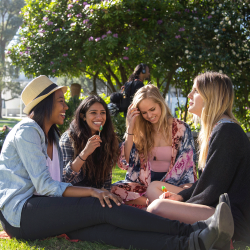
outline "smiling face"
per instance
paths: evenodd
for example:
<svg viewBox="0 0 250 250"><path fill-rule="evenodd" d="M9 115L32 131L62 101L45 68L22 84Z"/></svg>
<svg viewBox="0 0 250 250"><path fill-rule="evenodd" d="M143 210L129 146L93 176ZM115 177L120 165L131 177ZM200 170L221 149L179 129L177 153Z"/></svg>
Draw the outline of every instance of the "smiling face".
<svg viewBox="0 0 250 250"><path fill-rule="evenodd" d="M53 104L53 108L51 116L49 121L50 121L51 124L55 124L62 125L64 121L65 117L65 113L68 108L67 104L66 106L64 95L62 90L60 89L56 91L55 91Z"/></svg>
<svg viewBox="0 0 250 250"><path fill-rule="evenodd" d="M153 124L157 124L161 116L162 110L161 112L161 108L159 104L153 101L153 99L149 98L143 100L139 103L138 107L144 119L148 121Z"/></svg>
<svg viewBox="0 0 250 250"><path fill-rule="evenodd" d="M198 91L197 84L195 80L192 89L192 91L188 94L189 102L189 106L188 110L189 112L194 114L200 117L201 117L202 110L204 106L204 101L199 92Z"/></svg>
<svg viewBox="0 0 250 250"><path fill-rule="evenodd" d="M102 104L97 102L90 106L86 113L86 117L83 118L86 122L88 125L93 135L98 131L99 131L101 124L103 127L106 121L106 111Z"/></svg>

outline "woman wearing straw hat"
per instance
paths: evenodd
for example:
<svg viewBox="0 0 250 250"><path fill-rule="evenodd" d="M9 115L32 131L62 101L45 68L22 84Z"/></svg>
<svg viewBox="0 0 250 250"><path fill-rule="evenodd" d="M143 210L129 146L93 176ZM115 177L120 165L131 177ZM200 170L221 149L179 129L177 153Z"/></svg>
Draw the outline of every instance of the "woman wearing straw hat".
<svg viewBox="0 0 250 250"><path fill-rule="evenodd" d="M66 87L60 87L53 83L45 76L39 76L28 84L22 93L22 99L25 105L24 111L28 114L27 118L18 123L10 132L5 140L0 158L0 220L4 229L9 236L29 240L41 239L66 233L72 239L76 239L102 242L125 248L133 247L147 249L199 249L200 245L205 246L204 249L209 249L213 246L218 249L232 236L233 227L231 211L225 203L220 203L216 209L214 214L210 220L202 222L204 229L195 231L192 225L171 221L135 208L119 204L121 200L109 192L94 188L84 187L74 187L70 184L61 182L63 164L60 149L58 145L58 131L56 125L63 123L67 107L63 95L66 91Z"/></svg>

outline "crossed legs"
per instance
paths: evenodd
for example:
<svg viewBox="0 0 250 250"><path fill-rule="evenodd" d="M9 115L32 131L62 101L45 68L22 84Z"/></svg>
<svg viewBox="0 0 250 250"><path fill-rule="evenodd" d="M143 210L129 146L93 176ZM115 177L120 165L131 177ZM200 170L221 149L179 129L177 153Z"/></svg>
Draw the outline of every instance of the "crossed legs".
<svg viewBox="0 0 250 250"><path fill-rule="evenodd" d="M150 205L148 206L147 211L172 220L177 220L188 224L192 224L196 222L201 220L205 220L214 214L215 208L207 206L198 204L187 203L168 199L158 199L161 194L162 194L161 187L164 185L168 191L176 194L184 189L183 188L174 186L170 184L164 183L159 181L155 181L150 184L147 190L147 197L148 195Z"/></svg>

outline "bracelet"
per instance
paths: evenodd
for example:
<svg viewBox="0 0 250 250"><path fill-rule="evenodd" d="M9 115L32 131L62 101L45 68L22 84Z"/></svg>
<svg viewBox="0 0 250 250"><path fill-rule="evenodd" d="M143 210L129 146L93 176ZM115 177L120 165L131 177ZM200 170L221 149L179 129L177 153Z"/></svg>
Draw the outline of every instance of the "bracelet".
<svg viewBox="0 0 250 250"><path fill-rule="evenodd" d="M125 133L129 135L133 135L135 134L131 134L126 131Z"/></svg>
<svg viewBox="0 0 250 250"><path fill-rule="evenodd" d="M78 156L82 161L86 161L87 160L82 159L79 154Z"/></svg>

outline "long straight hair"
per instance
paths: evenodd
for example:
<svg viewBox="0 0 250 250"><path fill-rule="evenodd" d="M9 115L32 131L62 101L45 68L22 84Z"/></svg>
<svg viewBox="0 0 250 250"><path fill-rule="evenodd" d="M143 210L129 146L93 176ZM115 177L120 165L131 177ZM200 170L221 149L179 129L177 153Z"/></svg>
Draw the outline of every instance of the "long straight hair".
<svg viewBox="0 0 250 250"><path fill-rule="evenodd" d="M35 121L41 127L45 134L45 123L46 119L49 120L52 114L53 109L54 105L55 92L54 92L48 96L43 100L39 103L30 111L28 116ZM51 145L52 144L56 141L56 133L59 137L60 135L60 133L56 124L53 124L48 132L48 137L45 136L46 144L48 141Z"/></svg>
<svg viewBox="0 0 250 250"><path fill-rule="evenodd" d="M132 106L134 108L139 108L138 106L140 102L146 99L150 99L159 105L161 109L161 115L159 121L158 132L161 132L163 137L166 139L171 135L171 129L170 131L171 126L168 122L168 119L172 117L171 112L165 101L158 88L151 84L149 84L139 89L136 93L133 99ZM145 161L147 161L148 157L154 146L154 131L152 123L144 119L141 113L136 119L133 132L134 136L133 135L133 140L137 149L139 153L143 154Z"/></svg>
<svg viewBox="0 0 250 250"><path fill-rule="evenodd" d="M86 121L82 118L86 117L86 114L90 107L95 103L100 103L104 108L106 112L106 121L103 127L101 134L101 138L102 142L100 147L96 148L94 152L87 158L86 163L82 166L84 174L87 176L88 182L87 184L91 186L102 187L108 175L116 164L119 154L119 144L118 139L115 133L110 114L106 104L103 99L98 96L92 95L83 100L80 104L75 113L75 117L71 123L68 132L73 145L74 151L74 160L85 147L89 139L92 135L91 130Z"/></svg>
<svg viewBox="0 0 250 250"><path fill-rule="evenodd" d="M193 81L196 82L198 91L202 98L204 102L204 106L202 110L201 117L201 130L198 137L199 149L199 169L204 169L206 162L208 152L209 144L209 139L211 135L214 125L220 120L223 115L229 116L234 122L238 123L232 112L233 103L234 99L234 95L233 86L231 80L227 75L214 72L207 72L197 76Z"/></svg>

